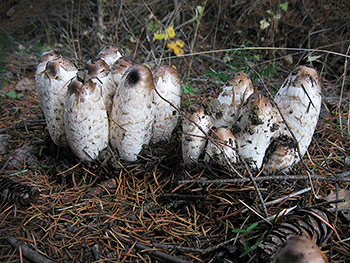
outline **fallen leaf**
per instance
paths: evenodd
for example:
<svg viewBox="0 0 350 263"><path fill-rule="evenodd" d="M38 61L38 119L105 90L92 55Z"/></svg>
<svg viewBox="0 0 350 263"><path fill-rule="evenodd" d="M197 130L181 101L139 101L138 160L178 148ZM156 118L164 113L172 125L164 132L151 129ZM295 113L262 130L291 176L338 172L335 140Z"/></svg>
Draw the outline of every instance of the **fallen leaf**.
<svg viewBox="0 0 350 263"><path fill-rule="evenodd" d="M15 87L15 90L21 92L25 91L26 90L31 91L29 90L33 90L35 89L35 85L34 84L31 80L27 78L24 78L18 82Z"/></svg>
<svg viewBox="0 0 350 263"><path fill-rule="evenodd" d="M340 200L342 199L346 200L343 202L337 203L338 208L349 208L349 210L347 211L342 211L342 213L347 220L350 221L350 190L344 189L340 189L338 192L338 198L337 198L336 191L332 191L331 189L331 193L327 196L326 196L322 199L329 201L333 201L337 199ZM331 206L336 207L336 204L331 204Z"/></svg>
<svg viewBox="0 0 350 263"><path fill-rule="evenodd" d="M174 42L175 41L170 41L167 45L168 48L173 50L176 55L182 55L184 54L184 50L183 52L182 47L184 46L184 42L181 40L177 40Z"/></svg>

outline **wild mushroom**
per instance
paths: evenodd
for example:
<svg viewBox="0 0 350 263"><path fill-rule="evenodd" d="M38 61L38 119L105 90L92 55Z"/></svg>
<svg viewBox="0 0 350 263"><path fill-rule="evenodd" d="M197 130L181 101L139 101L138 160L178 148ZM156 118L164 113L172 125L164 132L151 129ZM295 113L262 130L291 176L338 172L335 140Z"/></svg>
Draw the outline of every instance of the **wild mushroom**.
<svg viewBox="0 0 350 263"><path fill-rule="evenodd" d="M113 100L113 105L110 116L110 140L112 147L117 149L121 158L127 161L136 161L143 144L149 144L151 137L154 120L154 115L155 107L153 101L153 92L154 86L151 71L145 66L136 64L129 68L124 74Z"/></svg>
<svg viewBox="0 0 350 263"><path fill-rule="evenodd" d="M98 54L98 58L100 58L104 60L108 65L110 67L112 66L114 62L121 58L123 56L123 52L119 47L115 46L105 46Z"/></svg>
<svg viewBox="0 0 350 263"><path fill-rule="evenodd" d="M265 154L264 161L265 165L265 169L268 173L281 172L287 172L292 166L298 157L297 150L297 142L291 137L283 134L278 137L273 139L268 148Z"/></svg>
<svg viewBox="0 0 350 263"><path fill-rule="evenodd" d="M69 86L64 106L65 106L65 112L64 116L65 124L65 129L70 147L75 154L83 161L93 161L97 158L101 150L107 147L108 143L108 119L105 105L99 92L96 88L96 84L90 80L84 84L76 78L74 78Z"/></svg>
<svg viewBox="0 0 350 263"><path fill-rule="evenodd" d="M281 246L277 251L275 255L273 256L272 263L328 263L328 261L316 244L311 240L304 236L296 236L289 239L284 243Z"/></svg>
<svg viewBox="0 0 350 263"><path fill-rule="evenodd" d="M206 136L210 129L212 125L212 121L210 116L205 113L203 106L197 104L193 104L188 107L186 115L188 117L183 119L182 124L182 154L183 160L186 164L197 163L200 157L204 152L207 140Z"/></svg>
<svg viewBox="0 0 350 263"><path fill-rule="evenodd" d="M40 102L44 113L48 111L47 105L46 105L49 98L49 88L48 88L51 84L51 80L45 72L46 66L46 64L50 61L60 57L60 55L54 51L50 50L43 53L41 57L41 62L37 65L35 77L36 86L39 99Z"/></svg>
<svg viewBox="0 0 350 263"><path fill-rule="evenodd" d="M181 97L181 93L180 80L176 69L175 68L162 65L153 71L153 79L155 87L158 93L154 91L154 100L156 107L155 116L155 120L153 130L152 142L157 143L161 141L166 141L170 139L172 133L178 122L178 114L177 110L170 105L169 102L178 108L180 107ZM163 100L166 99L167 101Z"/></svg>
<svg viewBox="0 0 350 263"><path fill-rule="evenodd" d="M241 131L234 135L237 140L239 156L247 160L250 165L254 168L260 169L262 165L265 153L271 142L271 139L279 128L280 122L280 117L277 112L276 108L273 107L268 97L264 96L259 93L255 93L251 95L243 106L237 121L237 125Z"/></svg>
<svg viewBox="0 0 350 263"><path fill-rule="evenodd" d="M226 127L221 127L212 132L211 137L213 141L209 140L206 149L204 161L208 163L216 163L220 165L226 165L229 161L231 165L237 162L236 139L233 135L230 129Z"/></svg>
<svg viewBox="0 0 350 263"><path fill-rule="evenodd" d="M99 92L105 104L108 114L111 107L113 95L115 94L116 86L113 81L110 75L110 69L108 65L103 59L99 58L97 59L91 59L87 62L86 67L89 76L91 80L95 85L96 92Z"/></svg>
<svg viewBox="0 0 350 263"><path fill-rule="evenodd" d="M231 75L228 79L225 86L222 91L216 99L219 105L216 108L218 109L217 112L213 112L213 126L218 127L226 126L230 128L236 123L241 107L248 98L254 91L252 82L249 76L243 72L239 72Z"/></svg>
<svg viewBox="0 0 350 263"><path fill-rule="evenodd" d="M288 126L294 135L299 147L301 156L304 155L311 141L317 124L321 106L321 86L317 72L314 69L303 66L299 66L293 70L291 74L287 78L275 97L275 101L281 112L286 123L281 124L280 133L293 138L287 127ZM291 158L290 165L299 160L297 156L294 161Z"/></svg>
<svg viewBox="0 0 350 263"><path fill-rule="evenodd" d="M68 142L65 134L64 123L64 101L69 83L76 74L77 70L75 66L65 58L61 57L54 58L56 59L48 61L45 68L44 75L38 87L43 94L41 103L50 135L54 143L59 146L68 146Z"/></svg>

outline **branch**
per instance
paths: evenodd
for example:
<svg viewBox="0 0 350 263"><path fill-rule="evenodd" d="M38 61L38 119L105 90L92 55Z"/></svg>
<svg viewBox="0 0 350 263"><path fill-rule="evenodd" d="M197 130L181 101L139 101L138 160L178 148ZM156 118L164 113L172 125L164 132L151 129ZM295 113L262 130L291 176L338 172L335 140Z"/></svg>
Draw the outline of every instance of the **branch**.
<svg viewBox="0 0 350 263"><path fill-rule="evenodd" d="M32 250L28 247L25 243L18 240L14 237L8 237L7 240L15 249L20 250L21 250L24 256L25 257L34 262L39 263L53 263L53 261L52 261Z"/></svg>

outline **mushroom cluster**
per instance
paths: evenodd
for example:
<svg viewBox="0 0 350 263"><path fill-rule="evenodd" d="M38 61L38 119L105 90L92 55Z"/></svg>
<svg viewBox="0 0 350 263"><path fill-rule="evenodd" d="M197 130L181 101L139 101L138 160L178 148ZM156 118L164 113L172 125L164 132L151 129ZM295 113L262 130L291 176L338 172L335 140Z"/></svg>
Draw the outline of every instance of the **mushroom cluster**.
<svg viewBox="0 0 350 263"><path fill-rule="evenodd" d="M207 113L202 106L196 105L188 109L188 119L183 122L182 150L184 162L188 164L197 163L202 157L205 162L222 164L223 159L233 165L243 159L253 168L258 169L264 168L269 173L287 171L305 154L310 143L317 124L321 106L321 86L317 72L313 69L305 66L297 66L287 78L273 99L259 92L254 92L252 83L248 75L241 72L233 74L228 80L218 97L210 102L210 109ZM211 130L212 136L208 135Z"/></svg>
<svg viewBox="0 0 350 263"><path fill-rule="evenodd" d="M178 114L176 110L180 107L181 93L180 81L177 72L174 68L163 65L152 71L144 65L137 64L123 56L123 52L115 46L110 46L101 50L97 57L88 61L84 70L86 76L84 80L80 75L77 68L65 58L53 51L44 52L41 61L37 67L35 79L40 102L45 116L50 136L55 144L59 146L69 146L76 155L83 161L92 161L98 158L101 151L107 147L109 142L113 148L117 150L121 158L127 161L135 161L144 144L155 143L169 139L178 121Z"/></svg>
<svg viewBox="0 0 350 263"><path fill-rule="evenodd" d="M36 72L36 82L38 94L47 123L48 129L53 142L59 146L69 146L82 161L94 161L108 144L118 151L120 158L129 161L136 161L143 145L164 141L168 141L179 120L177 111L180 107L181 97L180 79L175 68L163 65L152 71L145 65L137 64L123 56L123 52L118 47L110 46L101 50L97 57L88 61L84 70L85 78L76 67L64 57L52 51L44 52ZM224 164L229 162L230 166L244 160L253 168L258 169L264 168L269 173L288 170L304 155L310 143L317 124L321 106L321 86L317 72L313 69L305 66L299 66L292 71L273 99L255 91L251 80L247 74L240 72L230 75L220 94L205 107L200 104L191 104L185 111L182 122L182 154L184 163L189 164L197 163L202 160L208 163Z"/></svg>

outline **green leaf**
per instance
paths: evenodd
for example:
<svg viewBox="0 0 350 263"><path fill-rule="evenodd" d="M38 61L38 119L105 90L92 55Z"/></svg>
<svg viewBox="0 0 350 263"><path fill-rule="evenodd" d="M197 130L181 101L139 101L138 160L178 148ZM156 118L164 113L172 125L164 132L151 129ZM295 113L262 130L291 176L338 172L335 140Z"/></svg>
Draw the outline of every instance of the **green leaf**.
<svg viewBox="0 0 350 263"><path fill-rule="evenodd" d="M184 93L189 94L194 92L194 88L190 86L187 84L186 83L183 87Z"/></svg>
<svg viewBox="0 0 350 263"><path fill-rule="evenodd" d="M265 19L264 19L260 21L260 27L262 30L265 29L270 26L270 23Z"/></svg>
<svg viewBox="0 0 350 263"><path fill-rule="evenodd" d="M17 97L17 95L15 91L11 91L6 94L8 97L15 98Z"/></svg>
<svg viewBox="0 0 350 263"><path fill-rule="evenodd" d="M317 60L322 57L320 56L322 55L316 55L314 56L308 56L307 59L308 62L312 62Z"/></svg>
<svg viewBox="0 0 350 263"><path fill-rule="evenodd" d="M251 247L252 250L257 248L263 241L264 240L262 240L258 242L252 246Z"/></svg>
<svg viewBox="0 0 350 263"><path fill-rule="evenodd" d="M20 93L16 95L18 96L16 97L20 98L24 96L23 93Z"/></svg>
<svg viewBox="0 0 350 263"><path fill-rule="evenodd" d="M197 6L197 10L200 17L202 15L204 11L204 7L200 6Z"/></svg>
<svg viewBox="0 0 350 263"><path fill-rule="evenodd" d="M288 7L288 2L286 2L284 3L279 5L280 7L283 11L287 11Z"/></svg>
<svg viewBox="0 0 350 263"><path fill-rule="evenodd" d="M243 229L233 229L232 232L237 233L244 233L249 232L247 230Z"/></svg>
<svg viewBox="0 0 350 263"><path fill-rule="evenodd" d="M248 232L255 228L258 224L257 222L252 224L247 228L247 232Z"/></svg>
<svg viewBox="0 0 350 263"><path fill-rule="evenodd" d="M241 258L248 254L252 249L253 248L249 248L243 252L239 257L240 258Z"/></svg>

